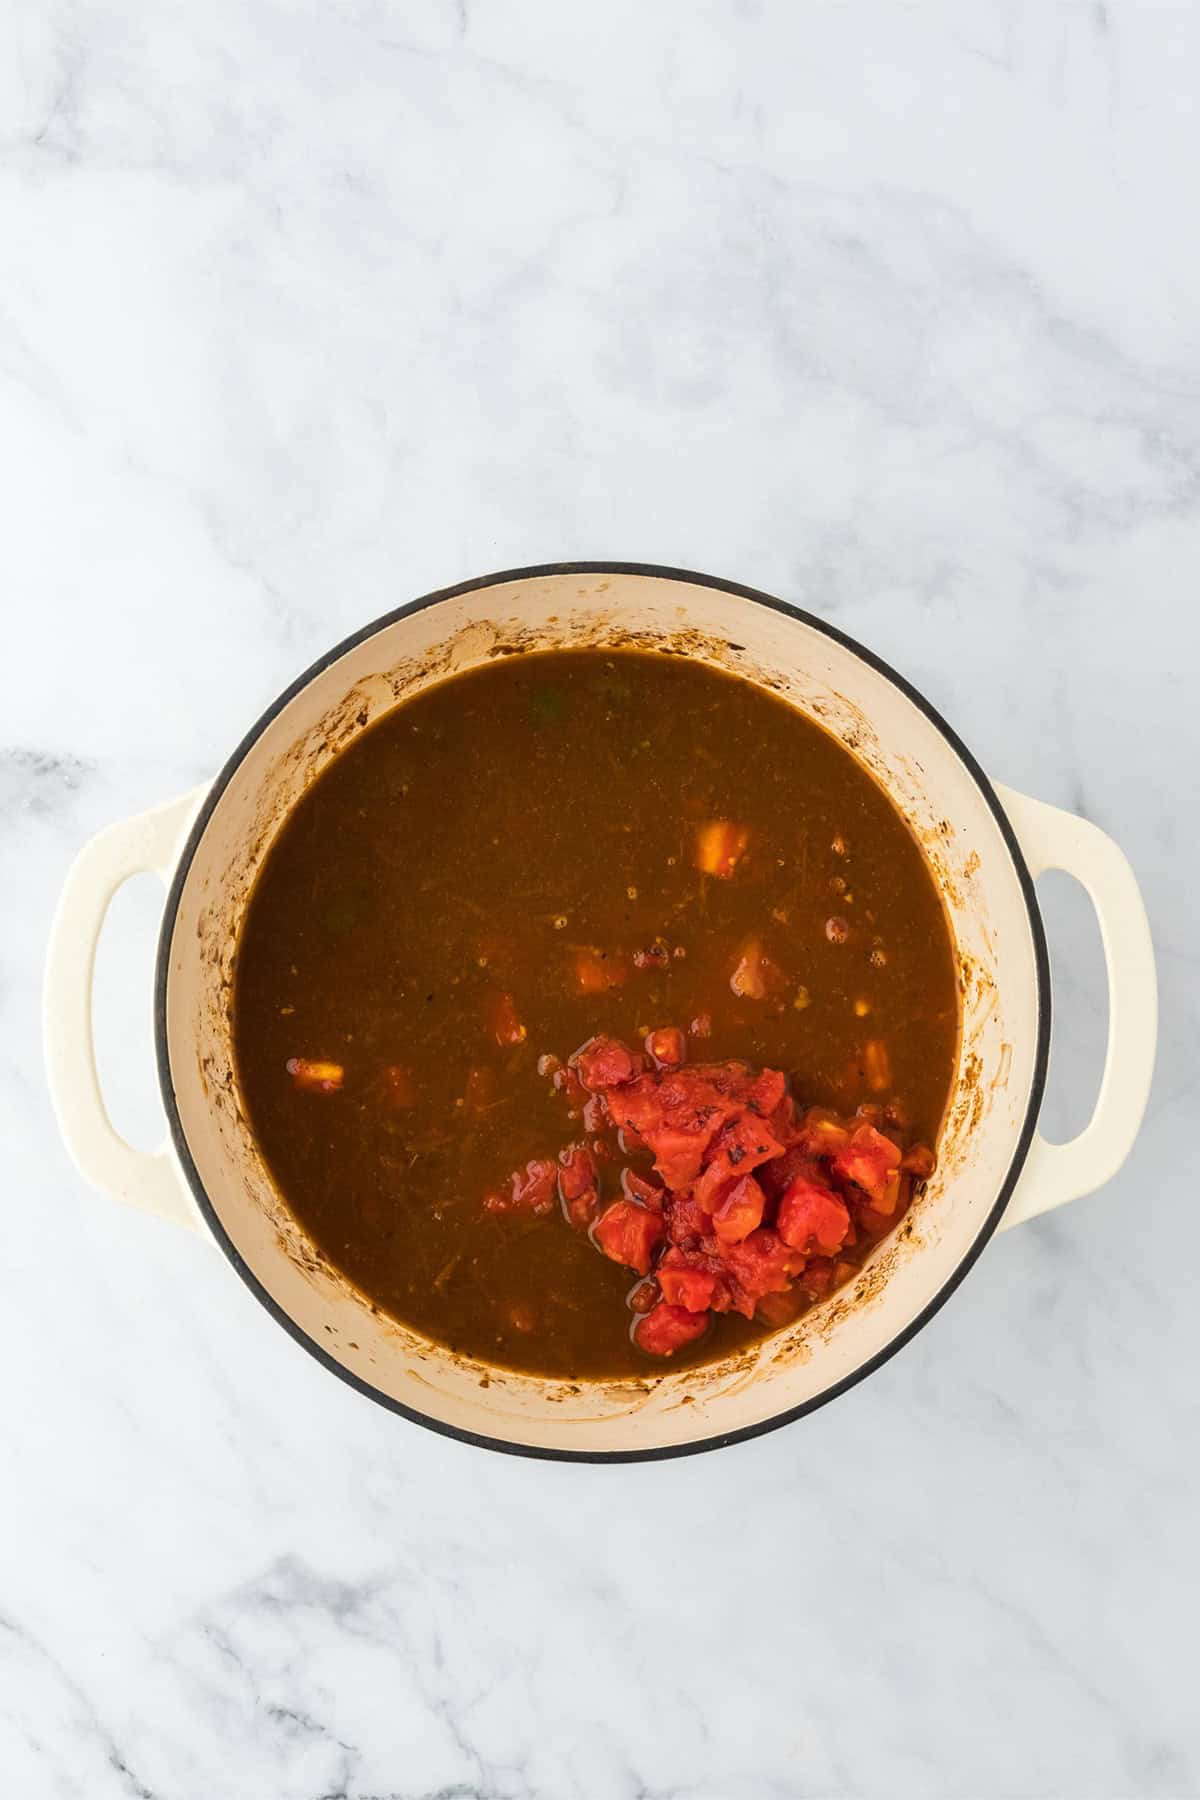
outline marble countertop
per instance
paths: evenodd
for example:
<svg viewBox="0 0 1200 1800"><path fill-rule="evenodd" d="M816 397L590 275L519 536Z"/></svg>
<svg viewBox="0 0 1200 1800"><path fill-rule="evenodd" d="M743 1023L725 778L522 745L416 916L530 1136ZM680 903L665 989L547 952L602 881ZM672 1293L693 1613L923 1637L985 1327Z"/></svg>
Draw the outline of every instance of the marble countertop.
<svg viewBox="0 0 1200 1800"><path fill-rule="evenodd" d="M1200 1055L1195 774L1200 760L1200 250L1194 225L1200 15L1156 0L939 0L798 7L781 0L582 6L474 0L210 0L178 8L30 0L9 10L0 67L0 457L2 461L0 1116L8 1173L0 1288L5 1464L0 1486L0 1769L12 1800L748 1800L863 1796L1177 1800L1200 1793L1195 1705L1198 1311L1189 1266ZM798 600L866 641L925 689L996 777L1092 817L1124 845L1142 878L1161 960L1160 1066L1142 1140L1106 1190L997 1241L930 1327L871 1380L796 1426L718 1455L639 1467L561 1467L488 1456L395 1420L325 1374L276 1328L215 1251L85 1190L62 1151L42 1079L37 1009L47 921L71 856L89 833L209 776L265 703L333 640L406 598L492 568L597 556L706 569ZM147 1017L158 888L147 876L118 896L98 969L98 1033L115 1117L138 1142L159 1132ZM1065 1134L1087 1116L1106 1015L1098 941L1086 902L1066 880L1044 884L1059 1004L1048 1122Z"/></svg>

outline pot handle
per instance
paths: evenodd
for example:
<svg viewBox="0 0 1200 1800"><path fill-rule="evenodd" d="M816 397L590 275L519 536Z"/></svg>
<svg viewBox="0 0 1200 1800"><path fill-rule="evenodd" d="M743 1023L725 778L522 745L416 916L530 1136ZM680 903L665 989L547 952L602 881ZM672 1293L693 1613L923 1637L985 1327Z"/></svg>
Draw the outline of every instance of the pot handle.
<svg viewBox="0 0 1200 1800"><path fill-rule="evenodd" d="M1011 822L1033 878L1049 868L1061 869L1081 883L1092 901L1102 937L1109 993L1109 1029L1103 1073L1093 1113L1085 1129L1068 1143L1054 1144L1035 1132L1024 1169L999 1227L1005 1229L1099 1188L1117 1172L1132 1147L1144 1113L1154 1067L1157 1030L1157 991L1154 952L1147 914L1133 870L1118 845L1090 821L996 784L994 789Z"/></svg>
<svg viewBox="0 0 1200 1800"><path fill-rule="evenodd" d="M136 874L153 870L166 884L172 876L184 836L207 789L202 786L142 814L108 827L84 845L67 875L49 937L43 994L43 1023L46 1064L51 1097L66 1146L79 1172L89 1183L121 1201L195 1230L202 1230L200 1216L166 1142L155 1152L136 1151L115 1131L104 1104L95 1059L92 1018L94 957L109 905L121 884Z"/></svg>

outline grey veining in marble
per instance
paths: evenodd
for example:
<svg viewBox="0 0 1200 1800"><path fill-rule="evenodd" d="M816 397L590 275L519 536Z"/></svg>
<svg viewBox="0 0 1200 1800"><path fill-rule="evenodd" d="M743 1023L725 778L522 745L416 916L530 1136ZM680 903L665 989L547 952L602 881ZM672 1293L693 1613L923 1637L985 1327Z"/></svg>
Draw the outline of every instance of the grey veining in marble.
<svg viewBox="0 0 1200 1800"><path fill-rule="evenodd" d="M0 1284L0 1790L18 1800L799 1800L799 1796L1179 1800L1200 1794L1196 1691L1198 1338L1194 1262L1200 1021L1195 780L1200 759L1200 240L1196 228L1198 11L1183 0L862 0L801 6L778 0L553 5L550 0L182 0L13 0L0 24L0 582L5 630L0 675L0 1133L7 1154ZM48 916L73 850L95 829L209 776L265 702L332 641L402 599L490 568L603 555L703 568L800 600L868 642L929 693L996 777L1091 816L1124 844L1142 878L1162 960L1161 1062L1143 1139L1106 1191L997 1241L931 1327L874 1378L803 1423L732 1452L664 1465L592 1470L486 1457L389 1418L308 1361L203 1245L85 1192L61 1150L41 1076L37 997ZM158 1130L146 1012L157 893L149 877L119 897L99 970L100 1037L115 1113L142 1140ZM1095 1084L1106 1014L1088 908L1065 883L1047 888L1059 1000L1051 1122L1077 1127Z"/></svg>

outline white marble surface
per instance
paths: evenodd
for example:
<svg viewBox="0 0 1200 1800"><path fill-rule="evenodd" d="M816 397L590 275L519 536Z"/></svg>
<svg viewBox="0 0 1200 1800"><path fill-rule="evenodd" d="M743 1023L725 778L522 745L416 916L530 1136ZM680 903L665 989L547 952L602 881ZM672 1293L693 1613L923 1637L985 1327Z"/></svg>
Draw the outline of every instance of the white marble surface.
<svg viewBox="0 0 1200 1800"><path fill-rule="evenodd" d="M1200 978L1196 938L1200 488L1200 247L1195 226L1200 16L1185 0L962 0L798 6L783 0L553 1L15 0L0 23L0 577L5 635L0 677L0 1124L7 1157L0 1287L0 1788L15 1800L433 1800L781 1800L795 1796L1180 1797L1200 1794L1196 1710L1197 1312L1193 1277ZM994 1244L950 1306L882 1373L804 1423L728 1453L661 1465L594 1469L490 1458L394 1420L323 1373L271 1323L215 1252L84 1191L61 1150L41 1076L37 997L47 917L74 849L98 827L206 777L274 692L340 635L404 598L493 567L602 555L704 568L798 599L865 639L924 686L998 777L1091 815L1126 846L1146 886L1164 979L1160 1072L1140 1146L1106 1191ZM156 894L149 878L121 896L99 971L103 1049L117 1116L143 1137L156 1130L146 1011ZM1060 1005L1052 1119L1078 1123L1095 1080L1104 1015L1094 932L1074 891L1049 891Z"/></svg>

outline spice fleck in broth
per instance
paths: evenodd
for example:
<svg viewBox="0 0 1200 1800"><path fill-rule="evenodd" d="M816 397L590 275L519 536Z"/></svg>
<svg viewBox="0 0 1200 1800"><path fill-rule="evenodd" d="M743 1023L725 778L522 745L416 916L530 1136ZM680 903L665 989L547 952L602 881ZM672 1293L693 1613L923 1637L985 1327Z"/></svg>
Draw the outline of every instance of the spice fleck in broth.
<svg viewBox="0 0 1200 1800"><path fill-rule="evenodd" d="M463 1354L544 1375L609 1377L710 1360L781 1327L848 1278L903 1215L914 1182L928 1174L953 1075L959 1013L952 944L940 897L917 845L883 791L839 743L785 702L742 680L675 655L591 650L512 656L430 688L361 734L305 792L267 855L241 929L234 990L234 1049L249 1118L282 1195L320 1250L387 1313Z"/></svg>

